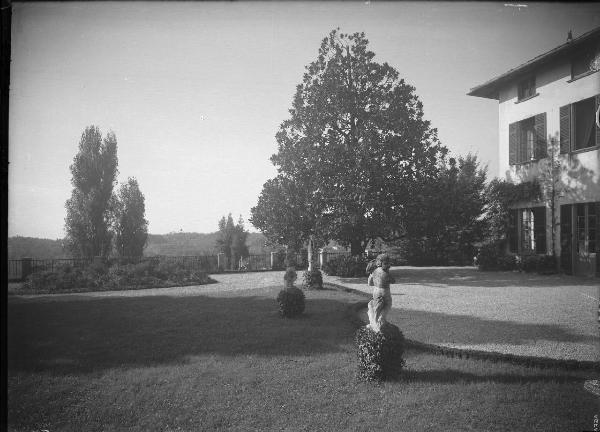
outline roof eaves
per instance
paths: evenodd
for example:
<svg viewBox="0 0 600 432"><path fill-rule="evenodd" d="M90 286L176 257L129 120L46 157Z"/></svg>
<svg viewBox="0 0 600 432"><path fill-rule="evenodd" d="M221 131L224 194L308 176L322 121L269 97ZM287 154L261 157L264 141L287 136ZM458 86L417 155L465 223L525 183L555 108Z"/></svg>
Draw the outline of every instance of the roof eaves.
<svg viewBox="0 0 600 432"><path fill-rule="evenodd" d="M467 95L472 96L494 99L499 99L499 87L506 82L521 74L525 74L535 68L553 59L560 54L565 54L576 47L587 42L596 36L600 36L600 26L576 38L537 56L530 60L478 86L471 88Z"/></svg>

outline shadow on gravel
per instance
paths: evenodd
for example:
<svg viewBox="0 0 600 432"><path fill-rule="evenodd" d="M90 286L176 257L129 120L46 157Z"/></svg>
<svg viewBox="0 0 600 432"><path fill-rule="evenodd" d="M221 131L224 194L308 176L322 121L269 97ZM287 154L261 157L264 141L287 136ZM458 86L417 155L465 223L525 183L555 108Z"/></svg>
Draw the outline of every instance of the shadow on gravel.
<svg viewBox="0 0 600 432"><path fill-rule="evenodd" d="M443 286L502 287L516 287L520 286L535 287L588 286L598 286L600 282L597 278L587 278L563 275L543 275L520 272L484 272L472 267L394 267L390 271L395 280L395 284L406 285L430 285ZM356 278L340 278L340 282L354 284L367 284L367 276Z"/></svg>
<svg viewBox="0 0 600 432"><path fill-rule="evenodd" d="M452 315L440 313L406 309L391 309L389 317L390 321L398 325L409 338L428 343L437 344L449 343L462 344L496 344L530 345L532 341L541 340L560 342L599 343L600 338L596 336L578 334L557 325L545 324L531 324L508 321L491 320L465 315ZM464 329L478 329L475 333Z"/></svg>
<svg viewBox="0 0 600 432"><path fill-rule="evenodd" d="M8 371L49 371L60 374L93 372L115 367L145 366L183 362L190 356L208 354L229 355L252 354L266 356L289 355L309 355L343 351L351 341L355 329L346 317L348 302L331 299L306 299L305 317L297 319L284 319L279 316L274 292L273 298L253 296L233 297L213 297L209 296L175 297L160 296L131 298L83 299L59 302L29 301L13 302L8 305Z"/></svg>

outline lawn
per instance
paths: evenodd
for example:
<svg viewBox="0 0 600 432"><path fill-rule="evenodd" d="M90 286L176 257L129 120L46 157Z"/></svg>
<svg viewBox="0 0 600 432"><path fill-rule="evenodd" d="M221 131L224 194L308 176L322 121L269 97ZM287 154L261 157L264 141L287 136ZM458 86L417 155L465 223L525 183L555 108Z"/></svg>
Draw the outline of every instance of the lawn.
<svg viewBox="0 0 600 432"><path fill-rule="evenodd" d="M348 316L348 305L365 297L334 290L308 291L305 316L292 320L279 318L275 301L279 286L243 291L208 292L202 295L98 298L82 295L60 301L10 298L8 308L8 401L9 431L90 431L131 430L136 431L261 430L528 431L592 431L598 400L582 386L592 373L530 368L486 361L457 359L415 351L406 352L407 368L399 380L378 385L357 382L353 336L355 328Z"/></svg>

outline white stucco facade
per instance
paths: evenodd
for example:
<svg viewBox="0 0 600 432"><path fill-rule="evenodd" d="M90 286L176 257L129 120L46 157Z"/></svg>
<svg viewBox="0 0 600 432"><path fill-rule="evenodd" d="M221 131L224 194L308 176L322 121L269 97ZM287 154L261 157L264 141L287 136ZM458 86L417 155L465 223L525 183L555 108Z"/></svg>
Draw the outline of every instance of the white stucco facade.
<svg viewBox="0 0 600 432"><path fill-rule="evenodd" d="M585 101L577 106L594 104L595 122L599 123L600 85L600 71L591 64L589 72L572 77L574 59L583 52L595 53L596 59L600 59L600 27L582 37L579 41L570 41L472 90L469 95L499 100L499 144L498 149L499 177L515 184L537 180L540 184L543 196L540 200L513 203L512 207L516 209L536 208L543 215L545 207L546 232L544 253L561 256L561 262L570 260L572 272L597 273L598 264L596 250L600 250L600 222L600 123L591 131L594 138L592 144L576 150L580 145L574 146L575 115L574 104ZM543 157L529 153L516 155L516 147L522 150L524 143L522 130L531 130L532 119L535 119L535 140L532 145L537 145L542 122L537 119L544 116L547 154ZM563 109L563 113L570 112L569 116L563 119L563 137L570 136L569 149L561 151L561 107L568 107ZM579 137L588 136L590 116L586 107L585 115L578 114L577 119L586 119L585 134L577 132ZM535 93L530 92L531 86L523 85L532 76L535 82ZM558 169L552 171L553 160ZM520 84L522 93L519 100L519 88ZM524 86L528 92L523 95ZM563 214L566 221L560 221Z"/></svg>

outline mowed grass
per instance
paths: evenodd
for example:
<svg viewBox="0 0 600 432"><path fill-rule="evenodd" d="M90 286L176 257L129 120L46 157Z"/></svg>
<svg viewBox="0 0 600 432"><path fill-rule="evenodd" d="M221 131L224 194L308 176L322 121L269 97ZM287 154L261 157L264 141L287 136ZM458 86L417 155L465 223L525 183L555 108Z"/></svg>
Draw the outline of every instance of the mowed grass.
<svg viewBox="0 0 600 432"><path fill-rule="evenodd" d="M426 431L591 431L599 400L582 388L591 373L538 369L485 361L457 359L413 351L406 352L407 367L401 379L377 385L355 381L356 361L353 339L355 328L347 316L348 304L365 299L356 295L332 290L307 292L306 313L301 319L280 319L274 299L280 287L197 296L90 299L83 295L66 301L52 301L11 299L8 306L8 401L9 431L93 431L130 430L135 431L262 430L335 431L357 430Z"/></svg>

